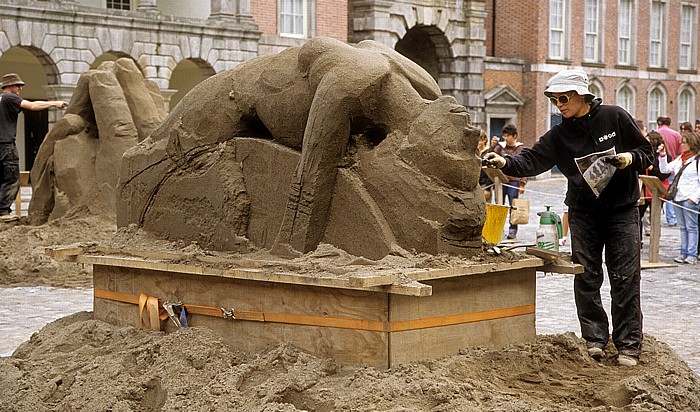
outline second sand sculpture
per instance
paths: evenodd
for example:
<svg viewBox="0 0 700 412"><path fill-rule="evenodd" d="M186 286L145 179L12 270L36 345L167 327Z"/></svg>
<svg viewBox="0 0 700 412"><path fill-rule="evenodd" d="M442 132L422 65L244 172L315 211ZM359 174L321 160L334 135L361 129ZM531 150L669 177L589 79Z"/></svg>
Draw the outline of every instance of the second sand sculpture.
<svg viewBox="0 0 700 412"><path fill-rule="evenodd" d="M479 130L470 126L467 111L450 96L442 96L436 81L422 68L390 48L370 40L353 46L328 38L315 38L299 47L293 47L275 55L255 58L201 82L178 104L154 133L124 154L116 202L118 227L135 224L164 238L198 242L202 247L220 250L235 250L243 237L259 247L302 252L313 250L323 241L357 255L375 259L388 255L396 247L435 254L441 252L472 254L482 249L481 231L485 217L484 198L477 189L480 163L476 148Z"/></svg>

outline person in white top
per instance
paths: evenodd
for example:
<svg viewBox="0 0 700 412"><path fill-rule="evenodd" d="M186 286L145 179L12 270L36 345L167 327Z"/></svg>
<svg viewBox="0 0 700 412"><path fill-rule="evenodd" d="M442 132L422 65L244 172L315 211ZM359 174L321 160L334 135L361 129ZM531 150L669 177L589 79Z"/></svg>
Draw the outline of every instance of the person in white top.
<svg viewBox="0 0 700 412"><path fill-rule="evenodd" d="M693 132L685 132L682 136L681 143L682 153L669 163L666 158L666 149L662 143L658 148L659 158L659 168L662 173L672 173L676 176L674 182L677 186L676 193L672 200L674 205L681 236L680 255L673 260L678 263L697 264L698 242L698 215L700 211L700 134Z"/></svg>

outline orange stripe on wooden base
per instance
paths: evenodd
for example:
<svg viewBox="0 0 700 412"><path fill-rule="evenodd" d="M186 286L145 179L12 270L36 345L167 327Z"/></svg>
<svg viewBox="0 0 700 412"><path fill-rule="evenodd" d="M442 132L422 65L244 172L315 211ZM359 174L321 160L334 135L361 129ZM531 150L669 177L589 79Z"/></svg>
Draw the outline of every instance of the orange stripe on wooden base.
<svg viewBox="0 0 700 412"><path fill-rule="evenodd" d="M535 304L512 307L417 319L387 322L345 318L328 317L309 315L288 314L235 310L233 320L240 320L289 324L359 330L379 332L397 332L415 330L477 322L531 314L535 314ZM139 296L95 289L93 295L97 298L139 305ZM189 313L208 316L225 318L221 308L184 304Z"/></svg>

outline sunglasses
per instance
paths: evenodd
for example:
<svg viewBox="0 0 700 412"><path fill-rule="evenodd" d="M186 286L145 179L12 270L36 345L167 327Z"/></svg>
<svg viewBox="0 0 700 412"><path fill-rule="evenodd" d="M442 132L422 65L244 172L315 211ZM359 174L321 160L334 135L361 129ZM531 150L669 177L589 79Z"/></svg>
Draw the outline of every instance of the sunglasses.
<svg viewBox="0 0 700 412"><path fill-rule="evenodd" d="M551 97L549 98L553 105L557 105L557 102L563 104L567 104L570 100L572 98L565 94L563 94L557 97Z"/></svg>

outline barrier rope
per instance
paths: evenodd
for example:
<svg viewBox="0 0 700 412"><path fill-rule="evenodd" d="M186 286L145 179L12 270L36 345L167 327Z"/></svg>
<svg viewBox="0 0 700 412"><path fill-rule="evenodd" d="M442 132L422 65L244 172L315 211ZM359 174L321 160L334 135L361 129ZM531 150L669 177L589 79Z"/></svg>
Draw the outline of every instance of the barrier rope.
<svg viewBox="0 0 700 412"><path fill-rule="evenodd" d="M529 192L535 194L552 196L564 199L566 195L554 194L556 193L545 192L528 189L525 187L524 191ZM672 203L676 207L683 209L692 213L700 215L700 211L693 210L683 206L670 200L665 199L660 197L660 200L665 203ZM502 183L503 186L511 188L520 188L515 186L504 183ZM642 197L645 199L649 199L651 198ZM494 186L492 184L487 187Z"/></svg>

